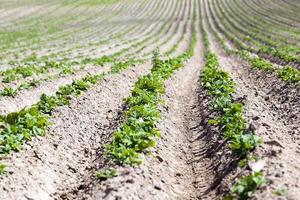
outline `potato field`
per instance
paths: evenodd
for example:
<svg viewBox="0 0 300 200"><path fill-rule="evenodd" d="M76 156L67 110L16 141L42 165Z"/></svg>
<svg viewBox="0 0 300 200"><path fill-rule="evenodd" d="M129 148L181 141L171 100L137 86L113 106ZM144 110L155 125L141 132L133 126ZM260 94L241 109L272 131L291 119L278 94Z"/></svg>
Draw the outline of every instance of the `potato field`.
<svg viewBox="0 0 300 200"><path fill-rule="evenodd" d="M0 0L0 200L206 200L300 200L300 0Z"/></svg>

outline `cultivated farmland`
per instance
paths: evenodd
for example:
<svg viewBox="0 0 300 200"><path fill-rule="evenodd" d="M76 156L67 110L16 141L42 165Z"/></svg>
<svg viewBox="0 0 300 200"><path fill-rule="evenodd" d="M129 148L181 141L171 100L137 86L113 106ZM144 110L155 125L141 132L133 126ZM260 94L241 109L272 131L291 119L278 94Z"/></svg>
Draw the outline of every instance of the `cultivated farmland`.
<svg viewBox="0 0 300 200"><path fill-rule="evenodd" d="M0 200L112 200L116 199L133 200L173 200L216 199L235 200L255 199L272 200L277 199L300 200L300 1L296 0L74 0L0 0Z"/></svg>

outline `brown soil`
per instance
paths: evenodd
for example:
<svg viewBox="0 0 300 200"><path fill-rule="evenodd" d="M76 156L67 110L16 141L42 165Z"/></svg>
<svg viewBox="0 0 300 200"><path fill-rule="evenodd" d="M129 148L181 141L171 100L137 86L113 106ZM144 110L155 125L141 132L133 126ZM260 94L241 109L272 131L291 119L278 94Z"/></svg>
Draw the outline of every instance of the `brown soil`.
<svg viewBox="0 0 300 200"><path fill-rule="evenodd" d="M131 200L190 200L201 199L205 200L222 199L229 189L243 173L238 167L237 162L231 155L227 142L220 138L220 127L209 125L208 120L219 116L210 107L212 100L201 84L201 71L204 65L204 49L199 31L199 14L208 6L203 6L198 10L200 1L207 4L208 0L185 0L180 2L177 11L181 13L177 18L162 10L158 14L160 18L173 20L173 24L154 36L147 42L126 52L122 57L132 54L139 56L148 54L159 45L162 52L168 51L181 36L185 35L173 56L183 53L188 47L191 37L192 12L196 5L196 15L197 29L199 36L194 56L165 83L165 93L162 97L163 102L159 107L163 117L157 126L161 133L161 138L157 138L157 144L145 158L141 166L119 166L106 159L103 146L111 140L112 134L123 123L124 105L123 99L129 96L132 88L139 77L149 73L152 63L148 62L126 70L118 74L109 74L100 82L77 99L72 99L71 105L58 108L51 119L52 125L45 137L37 137L25 144L21 151L0 159L0 163L8 163L8 174L0 177L0 199L7 200L32 199L37 200L93 200L97 199L114 200L118 199ZM217 41L210 32L206 20L204 26L207 31L212 51L218 56L221 67L231 75L236 85L235 100L242 102L245 106L244 114L250 129L263 138L265 142L253 152L266 163L263 172L268 182L255 195L254 199L263 199L267 200L280 199L298 200L300 195L300 104L300 91L292 85L285 84L273 74L251 69L249 65L237 57L225 55ZM24 106L34 104L42 93L53 94L59 86L68 83L74 78L78 78L88 71L84 71L75 75L43 83L39 88L22 92L12 102L12 98L2 98L0 104L0 112L5 113L17 110ZM152 18L145 22L150 25L129 35L104 45L94 51L95 56L114 53L133 44L124 42L135 37L140 41L152 34L160 32L160 25L166 21ZM130 21L135 13L139 13L141 1L130 5L120 3L105 11L120 10L122 6L133 11L124 16L124 21ZM94 173L112 166L117 169L119 176L103 181L97 180ZM141 21L148 17L146 13L155 8L157 0L149 5L148 11L138 15ZM171 5L173 10L176 0L159 3L167 9ZM274 192L282 189L287 191L284 197L275 196ZM36 8L33 9L18 16L30 15ZM136 54L136 50L143 45L147 46ZM185 22L188 22L187 30L183 30ZM91 53L93 49L88 49L85 54ZM101 23L103 18L93 21ZM115 29L117 33L123 25ZM81 32L85 34L94 32ZM102 69L107 71L108 67Z"/></svg>
<svg viewBox="0 0 300 200"><path fill-rule="evenodd" d="M300 176L299 171L300 161L300 138L297 133L300 131L300 120L299 116L300 110L300 90L292 85L289 85L278 79L275 74L271 74L261 71L252 69L248 64L233 56L229 56L225 55L215 38L209 33L209 38L211 42L211 49L217 54L220 63L224 70L229 72L235 83L237 83L236 90L236 99L241 99L245 106L245 115L250 126L257 134L263 138L264 142L257 150L256 154L266 162L264 173L269 183L258 192L256 199L283 199L273 194L276 190L285 189L287 194L284 198L296 200L300 195Z"/></svg>
<svg viewBox="0 0 300 200"><path fill-rule="evenodd" d="M106 130L112 128L114 120L120 111L123 99L128 95L131 87L140 75L144 74L150 69L151 64L146 64L134 69L129 69L118 75L113 76L109 76L100 84L87 92L78 100L74 100L72 104L58 109L52 121L53 125L50 129L46 137L37 138L25 145L22 151L11 156L3 161L9 163L9 170L12 172L7 176L1 179L0 188L3 199L53 199L52 195L63 185L70 188L76 181L86 167L89 166L93 152L99 145L105 143L107 137Z"/></svg>

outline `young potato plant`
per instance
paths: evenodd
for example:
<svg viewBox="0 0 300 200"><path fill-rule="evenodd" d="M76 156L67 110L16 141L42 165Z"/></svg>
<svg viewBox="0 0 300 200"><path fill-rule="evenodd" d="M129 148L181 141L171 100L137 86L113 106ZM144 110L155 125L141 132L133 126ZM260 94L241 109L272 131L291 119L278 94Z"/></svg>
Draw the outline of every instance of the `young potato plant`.
<svg viewBox="0 0 300 200"><path fill-rule="evenodd" d="M0 136L0 154L6 154L12 151L19 151L23 143L29 140L33 137L39 135L44 135L50 123L48 119L50 114L56 107L65 105L69 104L70 96L78 96L84 91L91 87L95 83L103 78L103 74L99 75L88 75L83 79L74 81L70 84L65 86L60 87L55 96L48 96L44 94L41 96L40 100L37 104L32 106L28 108L25 108L20 111L11 113L5 116L1 116L0 120L4 127L1 131Z"/></svg>
<svg viewBox="0 0 300 200"><path fill-rule="evenodd" d="M226 200L235 200L233 199L242 200L246 200L252 197L255 191L266 182L266 181L262 173L260 172L255 172L251 174L250 175L244 176L238 180L238 182L232 187L230 193L223 199Z"/></svg>
<svg viewBox="0 0 300 200"><path fill-rule="evenodd" d="M96 177L100 180L106 180L110 178L112 178L118 176L117 171L114 169L107 169L105 170L96 172Z"/></svg>
<svg viewBox="0 0 300 200"><path fill-rule="evenodd" d="M3 128L0 134L0 153L3 154L9 153L11 151L18 151L21 147L24 142L31 139L34 136L40 135L44 135L46 131L46 127L50 124L48 120L48 116L40 112L36 106L34 106L29 108L25 108L18 112L9 113L9 114L5 116L1 116L1 121Z"/></svg>
<svg viewBox="0 0 300 200"><path fill-rule="evenodd" d="M43 73L48 72L48 68L47 66L39 67L32 65L34 64L29 63L25 63L23 66L19 66L15 68L11 69L9 69L1 73L2 77L3 75L4 77L2 80L2 82L7 83L17 80L21 78L25 78L31 76L35 74L39 74Z"/></svg>
<svg viewBox="0 0 300 200"><path fill-rule="evenodd" d="M277 70L277 72L278 76L283 80L289 83L298 83L300 80L300 71L298 69L288 66L285 67Z"/></svg>
<svg viewBox="0 0 300 200"><path fill-rule="evenodd" d="M267 71L274 71L275 69L272 64L273 63L271 63L268 61L264 59L259 57L254 57L256 58L250 58L250 60L249 60L251 65L252 65L253 68L259 69Z"/></svg>
<svg viewBox="0 0 300 200"><path fill-rule="evenodd" d="M220 38L216 33L213 34L217 37L226 53L231 54L239 54L241 58L249 62L253 68L277 73L278 77L284 81L288 83L294 83L298 84L299 80L299 71L298 69L287 66L283 68L279 69L273 66L271 62L263 58L259 57L252 57L249 52L258 53L258 54L262 53L264 54L273 55L283 60L287 63L292 62L300 62L299 56L294 55L290 55L290 51L298 51L291 47L283 47L277 48L265 46L261 46L259 50L257 51L249 47L242 42L238 40L236 40L235 36L227 32L221 31L232 41L238 46L239 50L229 49L224 43L224 39ZM203 36L204 38L204 43L206 43L206 39L205 32ZM207 44L204 46L208 46Z"/></svg>
<svg viewBox="0 0 300 200"><path fill-rule="evenodd" d="M132 66L134 66L138 63L142 62L142 60L135 60L134 58L130 58L124 61L117 62L112 65L111 70L110 72L114 74L115 73L119 73L119 72L128 68Z"/></svg>
<svg viewBox="0 0 300 200"><path fill-rule="evenodd" d="M6 173L6 170L7 166L5 164L1 163L0 164L0 176Z"/></svg>
<svg viewBox="0 0 300 200"><path fill-rule="evenodd" d="M284 63L291 63L293 62L300 63L300 57L298 55L294 55L290 52L290 48L286 47L274 47L262 46L259 50L259 51L257 52L266 54L271 55L280 59L284 61L286 62Z"/></svg>
<svg viewBox="0 0 300 200"><path fill-rule="evenodd" d="M10 87L6 87L0 92L0 96L8 96L15 97L17 93L17 91Z"/></svg>

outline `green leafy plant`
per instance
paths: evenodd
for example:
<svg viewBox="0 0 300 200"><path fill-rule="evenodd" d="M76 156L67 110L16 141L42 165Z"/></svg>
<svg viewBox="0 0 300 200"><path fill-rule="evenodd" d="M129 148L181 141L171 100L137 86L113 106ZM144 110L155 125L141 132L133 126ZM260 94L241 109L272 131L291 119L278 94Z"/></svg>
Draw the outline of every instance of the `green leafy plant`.
<svg viewBox="0 0 300 200"><path fill-rule="evenodd" d="M258 57L254 58L250 58L250 62L253 68L261 69L263 70L270 71L274 71L275 69L272 64L273 63L271 63L268 61L262 58Z"/></svg>
<svg viewBox="0 0 300 200"><path fill-rule="evenodd" d="M19 151L23 143L29 140L34 136L39 135L44 135L46 131L50 124L48 118L52 113L54 109L60 106L67 105L70 103L70 96L79 96L82 92L86 90L99 81L103 79L104 75L103 73L95 75L90 75L90 74L79 80L75 80L70 84L60 87L56 94L52 96L48 96L44 94L41 96L40 100L37 104L19 111L10 113L4 116L0 116L0 121L2 128L0 134L0 154L7 154L13 151Z"/></svg>
<svg viewBox="0 0 300 200"><path fill-rule="evenodd" d="M6 87L2 90L4 91L1 91L0 95L3 96L8 96L15 97L17 93L16 90L12 89L14 88L8 87Z"/></svg>
<svg viewBox="0 0 300 200"><path fill-rule="evenodd" d="M223 71L219 66L217 57L210 49L210 44L203 26L203 17L200 21L200 29L203 33L204 43L206 50L205 55L206 61L202 75L203 85L208 91L213 98L212 108L221 115L218 119L211 119L207 122L212 125L216 125L220 126L222 136L229 141L229 146L232 150L232 154L242 160L238 163L243 167L246 166L251 154L249 152L262 142L261 138L255 135L246 131L247 126L246 121L243 116L243 104L235 102L232 96L235 91L235 85L229 74ZM232 188L229 194L223 199L230 200L236 199L243 200L250 198L253 194L265 181L264 177L261 172L256 172L246 176L242 177ZM258 68L263 68L267 70L271 70L269 63L264 62L264 60L256 59L252 59L250 55L246 50L241 55L244 59L251 60L253 65ZM251 39L249 36L247 40Z"/></svg>
<svg viewBox="0 0 300 200"><path fill-rule="evenodd" d="M106 180L110 178L112 178L118 176L117 171L114 169L107 169L105 170L96 172L96 177L101 180Z"/></svg>
<svg viewBox="0 0 300 200"><path fill-rule="evenodd" d="M72 67L68 65L64 66L63 66L61 70L60 75L70 74L74 74L75 72L73 68L74 67Z"/></svg>
<svg viewBox="0 0 300 200"><path fill-rule="evenodd" d="M6 165L2 163L0 163L0 175L2 175L6 173L7 165Z"/></svg>
<svg viewBox="0 0 300 200"><path fill-rule="evenodd" d="M261 144L262 144L262 139L256 135L252 134L239 134L241 135L237 135L231 140L230 147L232 150L234 155L240 155L244 157L246 156L248 152L252 150L257 146Z"/></svg>
<svg viewBox="0 0 300 200"><path fill-rule="evenodd" d="M30 140L32 136L40 135L44 135L49 124L48 117L39 111L37 107L34 106L30 108L25 108L18 112L14 112L7 115L1 117L1 121L4 127L0 134L0 153L9 153L11 150L18 151L23 143L28 140Z"/></svg>
<svg viewBox="0 0 300 200"><path fill-rule="evenodd" d="M279 196L283 196L287 194L287 189L283 188L279 188L281 189L278 189L272 192L273 194Z"/></svg>
<svg viewBox="0 0 300 200"><path fill-rule="evenodd" d="M30 80L32 81L27 81L21 84L18 88L18 90L27 89L34 88L41 84L41 80Z"/></svg>
<svg viewBox="0 0 300 200"><path fill-rule="evenodd" d="M300 81L300 71L298 69L288 66L277 70L278 76L283 80L289 83L295 83Z"/></svg>
<svg viewBox="0 0 300 200"><path fill-rule="evenodd" d="M132 58L128 59L129 60L114 63L112 67L111 68L111 73L118 73L123 70L127 69L128 67L133 66L138 63L140 62L140 60L136 60Z"/></svg>
<svg viewBox="0 0 300 200"><path fill-rule="evenodd" d="M231 188L230 194L225 197L224 200L231 200L235 199L240 200L245 200L251 198L255 191L266 182L266 181L261 172L256 172L249 175L243 177L239 179L237 183Z"/></svg>

